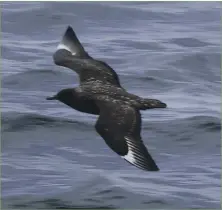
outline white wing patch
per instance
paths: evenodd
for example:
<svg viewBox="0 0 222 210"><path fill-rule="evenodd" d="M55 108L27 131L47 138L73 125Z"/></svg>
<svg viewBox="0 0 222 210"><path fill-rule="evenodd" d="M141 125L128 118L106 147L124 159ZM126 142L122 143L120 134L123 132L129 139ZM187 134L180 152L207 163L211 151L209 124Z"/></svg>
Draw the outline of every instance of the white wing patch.
<svg viewBox="0 0 222 210"><path fill-rule="evenodd" d="M136 162L135 157L133 152L129 149L128 154L124 156L121 157L123 158L129 162L133 164L137 163Z"/></svg>
<svg viewBox="0 0 222 210"><path fill-rule="evenodd" d="M120 156L129 162L133 164L137 163L136 162L135 155L133 151L132 152L132 148L128 142L131 140L127 137L125 137L127 145L128 145L128 151L127 155L123 156Z"/></svg>
<svg viewBox="0 0 222 210"><path fill-rule="evenodd" d="M72 53L72 55L75 55L77 53L73 53L71 49L66 45L65 45L62 43L61 43L57 46L57 50L62 49L64 49Z"/></svg>
<svg viewBox="0 0 222 210"><path fill-rule="evenodd" d="M128 147L128 151L127 155L123 156L120 156L130 163L135 166L141 169L149 171L155 171L159 170L151 156L149 154L142 142L136 141L127 137L125 137L126 142Z"/></svg>

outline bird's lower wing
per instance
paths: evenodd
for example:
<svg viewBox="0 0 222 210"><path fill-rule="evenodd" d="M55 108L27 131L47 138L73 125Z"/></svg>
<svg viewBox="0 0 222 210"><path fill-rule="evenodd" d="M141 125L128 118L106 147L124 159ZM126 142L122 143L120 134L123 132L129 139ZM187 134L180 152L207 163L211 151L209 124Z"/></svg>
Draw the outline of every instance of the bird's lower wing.
<svg viewBox="0 0 222 210"><path fill-rule="evenodd" d="M99 101L97 104L100 110L100 115L95 126L97 131L105 141L108 146L115 152L127 161L133 165L141 169L148 171L158 171L159 169L155 162L149 153L143 142L140 137L141 125L141 117L139 111L127 105L123 105L120 100L115 102L109 101L104 102Z"/></svg>

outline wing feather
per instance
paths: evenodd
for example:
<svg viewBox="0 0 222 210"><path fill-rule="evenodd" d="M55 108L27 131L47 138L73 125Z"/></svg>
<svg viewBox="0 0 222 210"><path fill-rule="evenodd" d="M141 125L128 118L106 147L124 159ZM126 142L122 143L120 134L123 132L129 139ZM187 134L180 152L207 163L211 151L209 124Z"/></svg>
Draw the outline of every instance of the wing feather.
<svg viewBox="0 0 222 210"><path fill-rule="evenodd" d="M141 127L141 116L139 111L132 107L128 105L123 103L123 101L113 100L111 98L107 99L107 96L104 96L105 101L102 101L102 97L100 95L100 101L97 101L97 104L100 110L100 115L95 126L97 131L105 141L109 147L127 161L133 165L141 169L148 171L158 171L159 169L155 162L149 153L143 142L140 137Z"/></svg>
<svg viewBox="0 0 222 210"><path fill-rule="evenodd" d="M104 62L94 59L90 56L88 54L79 40L76 35L72 28L69 26L66 30L64 35L61 41L57 47L57 49L53 55L54 63L57 65L69 68L79 74L80 79L80 83L88 82L97 81L110 84L119 87L121 87L118 75L109 65Z"/></svg>
<svg viewBox="0 0 222 210"><path fill-rule="evenodd" d="M133 165L144 170L153 171L158 171L159 169L155 162L151 156L148 152L145 146L142 141L135 141L135 139L130 139L129 137L125 137L128 147L128 153L124 156L121 157Z"/></svg>

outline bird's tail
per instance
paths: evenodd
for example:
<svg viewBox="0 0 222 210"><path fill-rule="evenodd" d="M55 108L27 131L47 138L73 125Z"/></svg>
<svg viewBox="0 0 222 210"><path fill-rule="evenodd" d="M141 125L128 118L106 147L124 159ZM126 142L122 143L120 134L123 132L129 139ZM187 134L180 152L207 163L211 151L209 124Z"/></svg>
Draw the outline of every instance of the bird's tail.
<svg viewBox="0 0 222 210"><path fill-rule="evenodd" d="M68 26L65 32L61 41L57 47L57 51L60 50L66 50L70 52L73 56L84 57L82 58L87 57L89 56L87 52L86 52L84 48L78 39L75 33L72 28L73 27Z"/></svg>
<svg viewBox="0 0 222 210"><path fill-rule="evenodd" d="M157 108L166 108L167 106L166 104L156 99L148 99L142 98L140 99L141 109L143 110Z"/></svg>

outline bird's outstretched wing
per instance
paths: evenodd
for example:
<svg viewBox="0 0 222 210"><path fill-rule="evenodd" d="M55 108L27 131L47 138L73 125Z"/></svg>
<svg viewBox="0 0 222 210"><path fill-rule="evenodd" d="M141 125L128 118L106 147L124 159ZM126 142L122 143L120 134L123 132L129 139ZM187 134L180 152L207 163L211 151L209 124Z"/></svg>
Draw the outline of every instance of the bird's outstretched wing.
<svg viewBox="0 0 222 210"><path fill-rule="evenodd" d="M94 59L90 56L88 54L78 39L75 33L69 25L62 39L58 46L56 51L53 55L53 57L55 64L61 66L69 68L73 70L79 74L80 79L80 83L90 81L90 82L95 81L99 81L113 85L119 87L121 86L119 80L117 73L108 65L104 62Z"/></svg>
<svg viewBox="0 0 222 210"><path fill-rule="evenodd" d="M100 115L97 121L95 126L96 130L101 136L105 141L108 146L115 152L127 161L137 167L144 170L149 171L158 171L159 169L155 162L149 153L142 140L140 135L141 129L141 116L139 111L129 105L125 104L121 101L112 101L105 96L99 96L100 98L96 102L100 110Z"/></svg>

